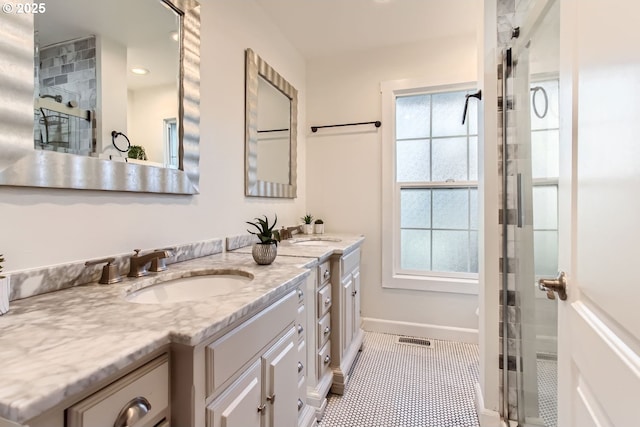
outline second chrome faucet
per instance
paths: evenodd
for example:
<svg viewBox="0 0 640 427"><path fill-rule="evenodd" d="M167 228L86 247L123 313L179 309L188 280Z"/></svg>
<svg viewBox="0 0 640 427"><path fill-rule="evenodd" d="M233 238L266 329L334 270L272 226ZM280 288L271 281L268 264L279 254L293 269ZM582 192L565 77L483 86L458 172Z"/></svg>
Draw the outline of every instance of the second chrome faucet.
<svg viewBox="0 0 640 427"><path fill-rule="evenodd" d="M151 263L150 271L156 272L166 270L165 259L173 255L171 251L166 249L162 250L157 250L141 255L139 253L141 249L135 249L135 254L130 257L130 269L127 277L141 277L147 275L148 271L146 267L147 264Z"/></svg>

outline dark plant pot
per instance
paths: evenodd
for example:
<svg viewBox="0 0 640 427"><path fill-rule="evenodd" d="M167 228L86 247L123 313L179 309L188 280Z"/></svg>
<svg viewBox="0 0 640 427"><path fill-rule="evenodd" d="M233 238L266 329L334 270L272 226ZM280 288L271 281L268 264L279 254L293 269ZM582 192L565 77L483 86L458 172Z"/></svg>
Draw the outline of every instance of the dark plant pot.
<svg viewBox="0 0 640 427"><path fill-rule="evenodd" d="M277 247L275 243L267 244L255 243L252 248L252 255L256 263L260 265L268 265L272 263L275 259L277 255Z"/></svg>

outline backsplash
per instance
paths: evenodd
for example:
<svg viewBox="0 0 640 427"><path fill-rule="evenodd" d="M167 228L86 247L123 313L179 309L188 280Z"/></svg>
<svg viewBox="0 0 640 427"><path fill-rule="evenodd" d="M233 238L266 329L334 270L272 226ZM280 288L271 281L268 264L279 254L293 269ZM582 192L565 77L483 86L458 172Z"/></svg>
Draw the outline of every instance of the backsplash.
<svg viewBox="0 0 640 427"><path fill-rule="evenodd" d="M101 276L103 264L86 267L84 261L13 272L9 274L11 287L9 298L10 301L31 297L37 295L60 290L98 281ZM213 239L192 243L172 246L170 249L173 255L165 261L168 264L179 262L216 254L223 252L223 239ZM129 266L129 259L133 253L108 255L103 258L113 257L120 273L126 276Z"/></svg>

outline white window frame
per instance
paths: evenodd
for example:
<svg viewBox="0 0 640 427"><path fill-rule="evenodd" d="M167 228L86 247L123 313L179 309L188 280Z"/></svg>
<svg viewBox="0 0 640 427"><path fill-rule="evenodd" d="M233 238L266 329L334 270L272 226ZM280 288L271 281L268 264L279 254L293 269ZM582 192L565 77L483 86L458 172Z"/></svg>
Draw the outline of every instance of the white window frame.
<svg viewBox="0 0 640 427"><path fill-rule="evenodd" d="M382 120L385 125L382 129L382 288L388 288L469 294L479 294L478 273L449 273L431 272L427 274L414 275L399 272L400 242L400 185L396 184L395 116L396 97L404 95L412 95L422 93L432 94L473 89L477 86L477 82L469 82L439 85L415 80L396 80L381 83L382 105ZM453 185L446 185L451 188L469 186L469 182L457 182ZM403 188L411 185L403 182Z"/></svg>

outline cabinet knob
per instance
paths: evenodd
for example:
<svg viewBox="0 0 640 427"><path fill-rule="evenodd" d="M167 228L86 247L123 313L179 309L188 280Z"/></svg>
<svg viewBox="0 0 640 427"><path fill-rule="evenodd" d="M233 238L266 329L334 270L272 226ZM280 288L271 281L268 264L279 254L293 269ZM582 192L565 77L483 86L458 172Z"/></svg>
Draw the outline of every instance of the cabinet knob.
<svg viewBox="0 0 640 427"><path fill-rule="evenodd" d="M298 406L298 411L299 411L303 408L304 404L304 402L300 399L298 397L297 408Z"/></svg>
<svg viewBox="0 0 640 427"><path fill-rule="evenodd" d="M326 355L324 359L324 364L329 364L331 361L331 357L328 355Z"/></svg>
<svg viewBox="0 0 640 427"><path fill-rule="evenodd" d="M356 290L355 289L352 293L352 296L356 296L358 291Z"/></svg>
<svg viewBox="0 0 640 427"><path fill-rule="evenodd" d="M298 364L298 373L302 372L303 368L304 370L304 365L302 364L303 363L299 361Z"/></svg>
<svg viewBox="0 0 640 427"><path fill-rule="evenodd" d="M300 324L298 324L297 330L298 334L302 334L304 330L303 326Z"/></svg>
<svg viewBox="0 0 640 427"><path fill-rule="evenodd" d="M330 332L331 331L329 326L325 327L324 331L324 335L328 335Z"/></svg>
<svg viewBox="0 0 640 427"><path fill-rule="evenodd" d="M275 393L271 395L266 397L266 400L272 404L275 402L276 395L275 394Z"/></svg>
<svg viewBox="0 0 640 427"><path fill-rule="evenodd" d="M324 279L326 279L330 276L330 272L329 270L325 270L324 275L323 273Z"/></svg>
<svg viewBox="0 0 640 427"><path fill-rule="evenodd" d="M262 414L264 414L266 407L266 405L265 404L261 404L257 409L257 413L258 412Z"/></svg>
<svg viewBox="0 0 640 427"><path fill-rule="evenodd" d="M297 295L300 297L298 298L302 298L304 295L304 293L302 289L298 288L297 291Z"/></svg>
<svg viewBox="0 0 640 427"><path fill-rule="evenodd" d="M327 306L331 304L331 298L329 297L325 300L324 304Z"/></svg>
<svg viewBox="0 0 640 427"><path fill-rule="evenodd" d="M121 410L114 423L114 427L126 427L134 425L141 419L148 414L151 409L151 403L144 397L138 396L127 403Z"/></svg>

